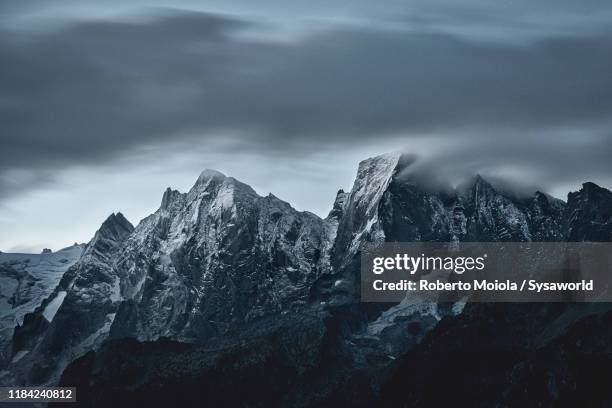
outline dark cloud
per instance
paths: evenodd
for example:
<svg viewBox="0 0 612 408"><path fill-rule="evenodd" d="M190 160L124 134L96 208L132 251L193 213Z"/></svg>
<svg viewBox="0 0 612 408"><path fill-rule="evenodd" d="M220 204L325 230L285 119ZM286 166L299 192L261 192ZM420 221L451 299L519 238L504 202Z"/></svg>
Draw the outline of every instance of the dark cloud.
<svg viewBox="0 0 612 408"><path fill-rule="evenodd" d="M345 29L329 30L293 41L276 41L248 36L245 31L257 26L249 22L205 13L174 13L136 21L84 22L55 30L35 33L4 31L0 36L0 196L5 194L17 171L42 174L69 166L103 161L149 145L183 142L213 146L221 134L233 134L234 146L259 152L301 156L314 151L371 142L373 138L404 135L408 145L413 135L441 135L459 148L443 159L446 167L471 163L470 170L498 164L534 161L552 181L570 171L574 174L610 173L609 155L612 135L600 126L610 121L612 102L612 32L572 36L551 36L524 42L489 42L460 36L403 30ZM573 135L584 140L577 144L556 141L552 129L578 129ZM461 151L479 160L461 160Z"/></svg>
<svg viewBox="0 0 612 408"><path fill-rule="evenodd" d="M449 141L425 157L417 157L414 163L405 170L405 176L416 179L425 184L443 188L449 185L460 185L478 173L493 183L510 185L517 192L531 194L537 190L558 193L558 198L564 198L571 188L575 188L585 181L594 181L609 187L612 180L610 176L612 149L612 139L601 137L602 133L593 132L596 138L581 135L582 129L574 132L557 133L518 138L510 134L497 138L474 137L473 143L464 143L459 140Z"/></svg>

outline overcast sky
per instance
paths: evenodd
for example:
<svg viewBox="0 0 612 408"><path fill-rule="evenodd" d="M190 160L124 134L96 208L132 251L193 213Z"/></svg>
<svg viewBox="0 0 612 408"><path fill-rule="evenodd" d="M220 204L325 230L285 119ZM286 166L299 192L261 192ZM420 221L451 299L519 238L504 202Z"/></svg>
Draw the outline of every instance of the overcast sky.
<svg viewBox="0 0 612 408"><path fill-rule="evenodd" d="M612 1L526 0L497 2L478 0L375 1L371 0L249 1L244 0L162 1L7 0L0 3L0 251L39 251L44 247L58 249L74 242L87 242L108 214L121 210L134 224L157 208L168 185L186 192L204 168L215 168L252 185L261 195L271 192L300 209L326 215L338 188L349 189L359 160L399 148L414 153L432 174L456 182L474 172L537 187L561 198L587 180L612 187Z"/></svg>

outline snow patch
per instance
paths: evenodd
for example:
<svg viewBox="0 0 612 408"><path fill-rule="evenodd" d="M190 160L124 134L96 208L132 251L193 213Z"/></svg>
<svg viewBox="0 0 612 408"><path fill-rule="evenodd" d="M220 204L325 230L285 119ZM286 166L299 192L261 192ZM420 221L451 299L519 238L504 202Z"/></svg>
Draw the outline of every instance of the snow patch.
<svg viewBox="0 0 612 408"><path fill-rule="evenodd" d="M431 316L440 321L440 317L437 312L437 303L411 303L409 300L405 299L401 303L390 308L383 312L376 320L369 324L366 331L369 336L376 336L386 328L393 325L394 325L396 317L416 315L427 316Z"/></svg>
<svg viewBox="0 0 612 408"><path fill-rule="evenodd" d="M453 316L454 315L458 315L462 313L464 309L466 304L466 300L462 300L453 304L452 309Z"/></svg>
<svg viewBox="0 0 612 408"><path fill-rule="evenodd" d="M29 353L29 350L21 350L16 353L11 361L11 363L15 363L22 359L25 355Z"/></svg>
<svg viewBox="0 0 612 408"><path fill-rule="evenodd" d="M106 338L110 330L112 324L116 316L116 313L110 313L105 316L105 320L100 328L93 333L82 341L80 345L75 348L76 355L81 355L92 349L97 349Z"/></svg>
<svg viewBox="0 0 612 408"><path fill-rule="evenodd" d="M76 245L48 254L0 253L0 264L4 264L24 275L22 277L6 276L0 271L0 317L0 330L13 327L18 324L22 324L24 315L35 310L42 302L46 298L51 295L66 270L79 260L83 251L83 245ZM20 303L16 306L9 304L7 300L14 296L17 290L22 290ZM31 281L33 285L27 285L19 286L19 280Z"/></svg>
<svg viewBox="0 0 612 408"><path fill-rule="evenodd" d="M116 302L121 300L120 285L120 279L117 277L114 282L114 284L110 294L110 299L112 302Z"/></svg>
<svg viewBox="0 0 612 408"><path fill-rule="evenodd" d="M43 317L51 323L55 315L62 304L67 294L67 291L60 291L57 295L45 308L43 312Z"/></svg>

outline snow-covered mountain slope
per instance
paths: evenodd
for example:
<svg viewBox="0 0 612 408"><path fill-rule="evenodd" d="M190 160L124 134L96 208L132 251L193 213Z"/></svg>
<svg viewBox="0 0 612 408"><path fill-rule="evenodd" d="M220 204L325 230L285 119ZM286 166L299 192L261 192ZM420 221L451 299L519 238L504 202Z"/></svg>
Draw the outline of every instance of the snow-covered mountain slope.
<svg viewBox="0 0 612 408"><path fill-rule="evenodd" d="M47 251L40 254L6 253L0 253L0 346L2 350L2 354L6 354L5 347L12 336L14 327L22 323L25 315L35 310L57 285L65 271L79 259L83 250L83 245L76 244L53 253Z"/></svg>
<svg viewBox="0 0 612 408"><path fill-rule="evenodd" d="M83 250L84 245L74 245L55 252L44 252L40 254L8 253L0 253L0 268L4 268L0 275L0 319L12 318L11 324L21 324L25 314L34 310L44 298L48 296L60 280L64 272L78 260Z"/></svg>
<svg viewBox="0 0 612 408"><path fill-rule="evenodd" d="M75 357L99 344L106 336L118 305L118 294L119 281L113 271L116 254L122 243L132 231L133 227L119 212L107 218L93 238L85 247L79 260L65 272L58 284L52 292L35 311L26 315L23 324L16 328L12 341L12 352L23 357L9 366L14 375L26 383L36 384L55 381L65 365Z"/></svg>

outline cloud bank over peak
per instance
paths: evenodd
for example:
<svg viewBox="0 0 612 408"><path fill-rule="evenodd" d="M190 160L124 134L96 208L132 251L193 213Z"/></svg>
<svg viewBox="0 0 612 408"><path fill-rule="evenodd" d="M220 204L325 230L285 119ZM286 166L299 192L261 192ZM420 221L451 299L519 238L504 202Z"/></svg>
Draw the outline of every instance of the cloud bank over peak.
<svg viewBox="0 0 612 408"><path fill-rule="evenodd" d="M398 2L375 6L372 1L315 3L307 10L268 0L258 10L241 1L211 2L208 13L194 2L163 2L164 8L144 9L138 1L127 10L114 1L103 5L62 1L52 4L33 1L4 3L0 27L0 123L0 203L7 203L30 191L52 186L64 172L82 168L109 169L120 165L127 175L141 161L163 167L159 152L170 151L176 157L202 154L201 168L212 167L209 159L226 163L238 154L273 170L279 157L305 167L322 156L351 157L335 165L353 170L354 157L377 150L404 149L416 152L437 174L489 174L520 179L533 178L543 188L557 193L589 179L609 186L612 148L612 47L612 31L600 22L612 14L612 7L602 2L555 2L554 13L550 3L499 5L473 0L460 5L438 0L404 5ZM308 26L292 37L286 29ZM18 29L10 21L23 21ZM264 185L263 180L246 180Z"/></svg>

